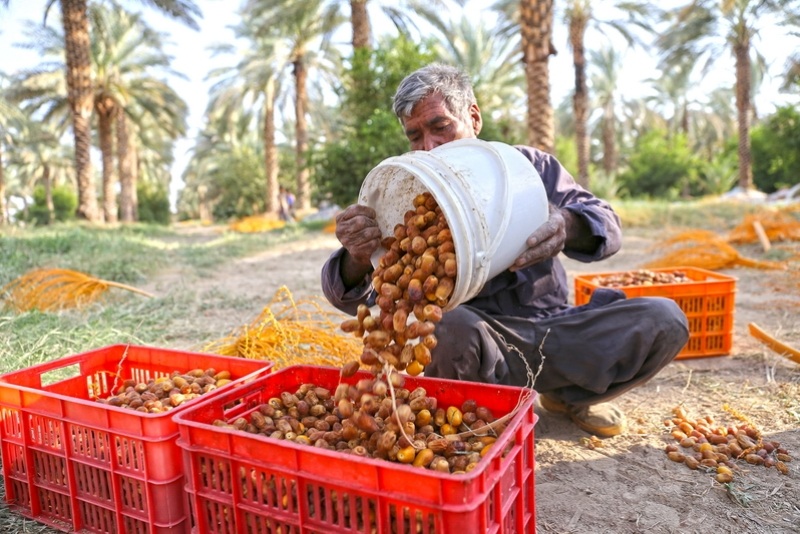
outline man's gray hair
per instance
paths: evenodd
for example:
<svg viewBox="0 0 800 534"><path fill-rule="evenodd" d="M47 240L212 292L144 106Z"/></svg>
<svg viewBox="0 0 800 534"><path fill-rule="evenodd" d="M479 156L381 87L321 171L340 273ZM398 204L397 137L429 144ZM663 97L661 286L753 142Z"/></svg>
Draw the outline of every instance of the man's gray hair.
<svg viewBox="0 0 800 534"><path fill-rule="evenodd" d="M435 63L421 68L406 76L400 84L393 98L393 111L401 122L410 115L415 105L428 96L434 93L439 93L443 98L448 111L460 119L469 122L470 118L469 107L477 103L469 76L463 71L455 67L439 63Z"/></svg>

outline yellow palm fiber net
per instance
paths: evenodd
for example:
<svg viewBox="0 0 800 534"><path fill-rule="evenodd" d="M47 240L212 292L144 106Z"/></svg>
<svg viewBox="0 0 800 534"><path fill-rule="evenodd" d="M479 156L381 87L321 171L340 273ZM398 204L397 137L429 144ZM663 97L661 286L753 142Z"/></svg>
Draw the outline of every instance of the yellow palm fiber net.
<svg viewBox="0 0 800 534"><path fill-rule="evenodd" d="M124 284L92 277L82 272L66 269L49 269L43 268L31 271L11 281L0 289L0 300L4 301L6 308L19 312L23 312L36 309L43 312L71 308L79 308L95 302L102 298L108 289L114 287L137 293L149 297L154 295L137 288Z"/></svg>
<svg viewBox="0 0 800 534"><path fill-rule="evenodd" d="M272 361L276 369L296 364L341 366L350 361L357 359L363 349L363 341L340 331L340 324L347 316L340 312L325 311L319 298L313 297L295 300L287 287L283 286L278 289L270 302L251 323L238 328L228 336L208 343L200 350L222 355Z"/></svg>
<svg viewBox="0 0 800 534"><path fill-rule="evenodd" d="M786 269L786 263L747 258L743 256L725 240L713 232L705 230L689 230L680 233L666 240L651 248L656 249L673 248L660 257L643 265L644 268L658 268L682 266L702 268L709 270L715 270L737 266L749 267L763 269Z"/></svg>
<svg viewBox="0 0 800 534"><path fill-rule="evenodd" d="M786 212L777 211L767 214L765 213L748 215L744 218L743 222L731 231L728 237L728 241L732 243L752 243L757 242L758 237L755 230L755 222L760 223L770 241L789 241L800 240L800 222Z"/></svg>
<svg viewBox="0 0 800 534"><path fill-rule="evenodd" d="M233 222L228 226L231 230L242 233L250 233L267 232L272 230L284 228L287 223L272 216L256 215L243 218Z"/></svg>

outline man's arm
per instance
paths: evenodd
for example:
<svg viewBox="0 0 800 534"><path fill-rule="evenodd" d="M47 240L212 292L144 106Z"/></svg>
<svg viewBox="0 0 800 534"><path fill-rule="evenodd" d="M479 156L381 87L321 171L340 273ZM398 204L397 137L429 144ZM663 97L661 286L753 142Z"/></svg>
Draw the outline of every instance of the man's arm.
<svg viewBox="0 0 800 534"><path fill-rule="evenodd" d="M593 254L598 248L600 244L601 238L593 233L590 226L584 218L567 209L559 209L561 215L564 219L565 223L565 231L566 235L565 239L564 248L586 254Z"/></svg>
<svg viewBox="0 0 800 534"><path fill-rule="evenodd" d="M569 257L584 262L601 260L612 255L618 251L621 245L621 225L618 217L608 202L597 197L576 183L573 177L558 161L554 156L531 147L516 146L532 163L542 179L549 202L561 211L566 231L563 252Z"/></svg>

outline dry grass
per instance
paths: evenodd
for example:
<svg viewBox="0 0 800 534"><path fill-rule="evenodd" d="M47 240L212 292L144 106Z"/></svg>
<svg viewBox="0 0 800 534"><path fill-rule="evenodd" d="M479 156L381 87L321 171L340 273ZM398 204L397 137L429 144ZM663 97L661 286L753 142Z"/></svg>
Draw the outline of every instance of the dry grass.
<svg viewBox="0 0 800 534"><path fill-rule="evenodd" d="M360 340L341 333L339 326L346 316L337 312L326 311L320 301L315 298L295 300L287 287L282 286L263 310L251 323L238 328L228 336L211 342L202 347L201 351L224 355L267 360L274 363L276 369L295 364L340 366L357 358L363 348Z"/></svg>

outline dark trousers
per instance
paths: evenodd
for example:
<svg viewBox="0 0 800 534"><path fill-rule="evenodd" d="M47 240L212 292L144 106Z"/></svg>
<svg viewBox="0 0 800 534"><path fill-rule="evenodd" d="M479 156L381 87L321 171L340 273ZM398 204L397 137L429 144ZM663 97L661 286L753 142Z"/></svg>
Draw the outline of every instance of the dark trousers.
<svg viewBox="0 0 800 534"><path fill-rule="evenodd" d="M687 342L689 334L686 316L675 302L667 298L653 297L625 299L623 294L616 290L597 290L589 304L568 309L560 314L541 319L530 319L508 316L493 316L464 304L444 314L435 331L439 342L433 353L433 360L425 369L425 376L520 386L526 385L528 369L535 373L545 357L540 372L532 388L567 403L578 406L608 401L647 381L674 359Z"/></svg>

